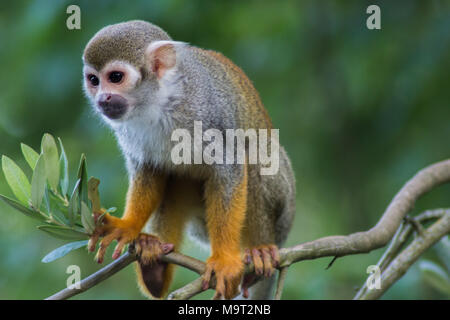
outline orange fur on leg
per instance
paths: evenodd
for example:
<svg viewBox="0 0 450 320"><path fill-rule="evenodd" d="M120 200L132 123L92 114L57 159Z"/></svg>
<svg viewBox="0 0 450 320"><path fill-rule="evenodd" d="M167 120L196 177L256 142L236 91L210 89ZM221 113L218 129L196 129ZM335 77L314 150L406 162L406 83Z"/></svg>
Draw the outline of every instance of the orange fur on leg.
<svg viewBox="0 0 450 320"><path fill-rule="evenodd" d="M205 188L207 225L212 251L212 255L207 261L207 268L203 278L203 286L205 290L208 286L213 271L217 281L215 298L223 297L227 299L233 298L237 293L243 270L243 263L241 257L241 249L240 244L242 227L244 222L247 205L247 172L246 165L244 165L242 179L240 183L234 189L229 203L225 203L225 195L220 186L207 184Z"/></svg>
<svg viewBox="0 0 450 320"><path fill-rule="evenodd" d="M178 248L181 244L184 227L190 208L201 202L198 191L199 187L181 179L175 181L171 181L167 186L165 197L159 211L154 215L152 223L152 228L157 235L162 245L166 244L170 244ZM157 260L149 264L137 263L136 268L138 283L142 293L147 296L153 298L162 298L166 295L173 278L174 272L174 265L162 262Z"/></svg>

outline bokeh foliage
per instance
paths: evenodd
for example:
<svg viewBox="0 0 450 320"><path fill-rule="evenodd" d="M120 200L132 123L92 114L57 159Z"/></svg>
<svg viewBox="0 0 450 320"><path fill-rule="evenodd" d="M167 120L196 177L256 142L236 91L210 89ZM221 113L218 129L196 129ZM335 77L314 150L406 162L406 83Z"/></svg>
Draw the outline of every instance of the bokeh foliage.
<svg viewBox="0 0 450 320"><path fill-rule="evenodd" d="M280 129L280 139L291 157L296 174L298 193L298 214L287 245L314 239L322 236L360 231L373 225L397 190L419 169L433 162L449 158L450 118L450 3L446 1L375 1L382 9L382 30L370 31L365 26L367 6L375 2L330 0L322 1L183 1L179 0L139 1L86 1L4 1L0 3L0 152L15 160L20 158L20 141L38 150L43 132L49 132L62 139L74 171L81 152L88 156L90 173L101 179L100 191L103 203L123 209L127 180L123 160L112 134L92 113L81 90L81 55L84 45L98 29L108 24L133 19L143 19L161 26L175 39L223 52L247 73L259 91L276 127ZM36 224L0 202L0 298L41 299L65 287L67 265L78 264L84 277L98 269L91 255L80 249L51 264L39 262L46 253L63 244L35 229ZM364 280L367 266L376 262L382 251L378 250L370 254L338 259L330 270L324 271L330 259L301 262L291 268L283 298L296 299L325 298L351 298ZM136 287L131 266L124 271L81 296L86 299L141 298ZM417 265L386 294L385 298L449 298L427 284ZM444 186L420 200L415 209L416 213L423 209L449 206L450 186ZM83 29L71 31L66 28L66 7L74 2L81 7ZM182 252L204 259L208 254L187 240ZM187 270L178 270L173 288L178 287L196 276ZM0 177L0 194L11 194L3 176ZM437 261L434 251L429 251L426 258Z"/></svg>

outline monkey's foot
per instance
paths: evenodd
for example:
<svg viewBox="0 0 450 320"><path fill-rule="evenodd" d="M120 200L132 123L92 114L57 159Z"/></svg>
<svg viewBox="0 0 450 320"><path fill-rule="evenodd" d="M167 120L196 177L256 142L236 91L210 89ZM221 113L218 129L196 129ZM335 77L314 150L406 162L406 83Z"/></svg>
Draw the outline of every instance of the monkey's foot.
<svg viewBox="0 0 450 320"><path fill-rule="evenodd" d="M242 293L243 297L248 298L249 294L248 289L260 276L270 277L274 274L275 268L279 267L279 258L278 247L275 245L263 245L250 249L246 249L244 259L245 264L250 264L252 261L254 265L254 273L247 274L244 278L242 284Z"/></svg>
<svg viewBox="0 0 450 320"><path fill-rule="evenodd" d="M145 265L151 264L157 260L162 255L167 254L174 250L174 245L169 243L164 243L160 241L158 237L149 234L141 233L135 241L135 250L140 262Z"/></svg>
<svg viewBox="0 0 450 320"><path fill-rule="evenodd" d="M103 237L100 243L99 249L96 255L96 259L98 263L102 263L106 252L106 250L113 240L117 240L118 242L112 255L113 259L118 258L124 249L125 245L136 239L140 233L140 229L136 227L135 223L106 214L102 218L101 222L97 224L96 228L91 236L88 246L88 250L92 252L95 251L96 245L100 237ZM94 215L95 220L97 220L98 216Z"/></svg>
<svg viewBox="0 0 450 320"><path fill-rule="evenodd" d="M207 290L209 287L212 274L214 273L216 280L216 292L213 299L221 299L219 298L231 299L239 293L239 284L240 284L243 272L243 265L240 254L228 255L221 256L211 256L207 261L206 266L206 270L203 276L203 281L202 286L203 290Z"/></svg>

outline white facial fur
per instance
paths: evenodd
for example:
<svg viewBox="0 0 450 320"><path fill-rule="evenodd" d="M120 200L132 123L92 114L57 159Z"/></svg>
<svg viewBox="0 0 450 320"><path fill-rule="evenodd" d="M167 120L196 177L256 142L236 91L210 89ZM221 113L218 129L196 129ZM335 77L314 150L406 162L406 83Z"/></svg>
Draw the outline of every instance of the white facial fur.
<svg viewBox="0 0 450 320"><path fill-rule="evenodd" d="M170 163L171 133L171 118L164 114L163 106L168 102L170 96L176 94L179 89L171 84L176 72L176 65L170 69L165 71L162 77L156 80L159 84L150 89L150 84L144 83L139 87L142 81L140 72L131 65L122 61L114 61L109 63L99 72L87 64L84 68L84 86L86 94L91 100L94 109L98 111L96 104L98 97L103 93L112 93L119 94L129 101L129 109L124 116L116 120L110 119L102 115L103 120L113 129L123 152L127 159L128 171L132 170L129 159L142 163L149 162L156 164L166 164ZM117 84L108 82L108 74L113 71L122 71L125 75L124 80ZM93 87L86 78L90 74L94 74L100 79L99 86ZM161 40L161 44L153 43L151 48L157 48L169 42Z"/></svg>
<svg viewBox="0 0 450 320"><path fill-rule="evenodd" d="M131 65L122 61L112 61L104 66L100 71L95 70L94 68L88 65L85 65L83 70L84 78L84 88L86 95L90 98L95 110L98 111L97 102L100 95L104 93L115 94L119 94L128 100L129 109L125 115L121 118L116 120L112 120L102 115L102 117L108 124L113 125L113 123L123 121L130 116L135 106L136 101L132 95L130 94L133 89L136 88L141 80L141 74ZM113 83L109 81L108 76L112 71L121 71L124 75L122 81L118 83ZM88 79L88 75L94 75L99 79L99 83L97 86L93 86Z"/></svg>

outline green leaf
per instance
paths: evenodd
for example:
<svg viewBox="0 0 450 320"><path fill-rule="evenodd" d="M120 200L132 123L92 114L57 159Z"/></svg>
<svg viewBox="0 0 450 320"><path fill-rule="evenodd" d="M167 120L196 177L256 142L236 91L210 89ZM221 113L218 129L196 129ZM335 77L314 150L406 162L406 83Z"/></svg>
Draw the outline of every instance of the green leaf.
<svg viewBox="0 0 450 320"><path fill-rule="evenodd" d="M95 212L100 212L101 210L101 205L100 198L98 190L98 187L100 183L100 180L96 179L95 177L91 177L88 182L88 197L91 202L92 206L92 211Z"/></svg>
<svg viewBox="0 0 450 320"><path fill-rule="evenodd" d="M48 189L48 185L46 185L44 192L44 200L45 206L47 210L46 214L47 212L49 215L51 211L51 207L49 194Z"/></svg>
<svg viewBox="0 0 450 320"><path fill-rule="evenodd" d="M43 155L39 156L39 157L34 169L32 178L31 187L31 202L33 206L36 210L39 210L44 196L46 183L45 161Z"/></svg>
<svg viewBox="0 0 450 320"><path fill-rule="evenodd" d="M87 173L86 162L86 158L84 154L82 154L81 157L79 166L78 171L78 179L80 180L79 195L80 207L81 205L81 201L83 201L87 204L89 204L88 193L88 184Z"/></svg>
<svg viewBox="0 0 450 320"><path fill-rule="evenodd" d="M95 228L95 224L92 213L88 206L87 206L85 202L82 201L81 204L81 219L83 226L87 232L88 234L92 234Z"/></svg>
<svg viewBox="0 0 450 320"><path fill-rule="evenodd" d="M20 203L17 201L7 197L3 195L0 195L0 199L13 208L19 211L27 216L37 219L37 220L44 221L45 219L42 215L24 206Z"/></svg>
<svg viewBox="0 0 450 320"><path fill-rule="evenodd" d="M59 182L59 177L60 173L59 164L58 152L56 144L54 138L49 134L44 134L41 145L43 155L44 155L46 171L47 178L50 186L53 190L57 190Z"/></svg>
<svg viewBox="0 0 450 320"><path fill-rule="evenodd" d="M445 270L438 265L428 260L424 260L419 262L419 268L422 272L426 282L436 289L446 294L450 294L450 280Z"/></svg>
<svg viewBox="0 0 450 320"><path fill-rule="evenodd" d="M68 212L68 216L70 225L74 225L73 224L76 218L79 213L80 209L79 201L79 197L80 179L78 179L76 183L70 199L69 201Z"/></svg>
<svg viewBox="0 0 450 320"><path fill-rule="evenodd" d="M39 154L33 149L27 145L22 143L21 144L21 149L25 159L31 168L32 169L34 170L39 157Z"/></svg>
<svg viewBox="0 0 450 320"><path fill-rule="evenodd" d="M38 229L43 231L56 238L62 239L65 240L84 240L88 238L88 235L85 233L79 232L67 227L48 225L37 226Z"/></svg>
<svg viewBox="0 0 450 320"><path fill-rule="evenodd" d="M60 183L61 189L63 196L67 196L66 195L68 191L69 183L69 177L68 162L67 158L62 142L60 138L58 138L59 143L61 151L60 160Z"/></svg>
<svg viewBox="0 0 450 320"><path fill-rule="evenodd" d="M17 199L24 204L28 205L28 201L31 195L31 186L27 178L21 169L15 163L15 162L6 156L2 156L2 167L7 181Z"/></svg>
<svg viewBox="0 0 450 320"><path fill-rule="evenodd" d="M68 220L65 216L63 212L57 208L53 207L51 211L51 215L55 220L64 225L70 226L70 224Z"/></svg>
<svg viewBox="0 0 450 320"><path fill-rule="evenodd" d="M450 236L445 236L435 245L435 249L437 253L439 258L445 265L448 272L450 272Z"/></svg>
<svg viewBox="0 0 450 320"><path fill-rule="evenodd" d="M52 251L45 256L42 260L43 263L48 263L58 259L66 255L70 252L85 246L88 244L88 240L81 240L83 241L78 241L69 243L62 246Z"/></svg>
<svg viewBox="0 0 450 320"><path fill-rule="evenodd" d="M117 208L115 207L111 207L105 211L107 211L107 212L111 214L112 213L116 212L117 210Z"/></svg>

